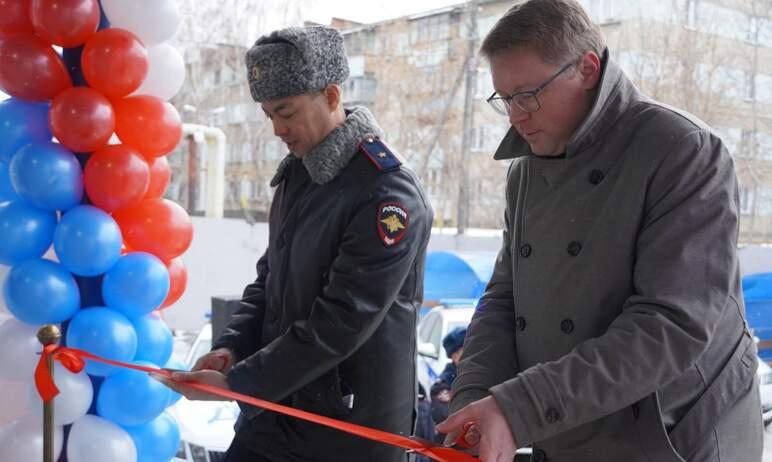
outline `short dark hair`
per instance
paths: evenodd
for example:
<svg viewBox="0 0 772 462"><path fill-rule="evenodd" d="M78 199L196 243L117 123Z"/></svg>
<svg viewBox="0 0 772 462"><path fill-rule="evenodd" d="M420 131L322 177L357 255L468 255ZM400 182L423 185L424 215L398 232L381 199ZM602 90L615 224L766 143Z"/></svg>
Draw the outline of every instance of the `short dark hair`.
<svg viewBox="0 0 772 462"><path fill-rule="evenodd" d="M498 53L521 47L533 48L545 62L560 65L573 58L578 58L586 52L592 51L601 56L605 48L605 41L598 25L592 22L582 6L575 0L529 0L511 7L497 22L485 38L481 47L481 53L489 59Z"/></svg>

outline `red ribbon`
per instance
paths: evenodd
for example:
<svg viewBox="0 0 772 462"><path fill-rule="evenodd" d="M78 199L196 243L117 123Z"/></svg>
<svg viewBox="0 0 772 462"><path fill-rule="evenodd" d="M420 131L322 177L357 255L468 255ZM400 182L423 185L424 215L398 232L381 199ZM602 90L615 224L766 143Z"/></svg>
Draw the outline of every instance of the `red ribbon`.
<svg viewBox="0 0 772 462"><path fill-rule="evenodd" d="M218 387L197 382L185 382L185 385L208 393L329 427L368 439L409 450L441 462L479 462L478 458L451 448L437 445L429 441L414 437L408 437L334 419L263 400ZM76 373L82 371L85 365L85 359L96 361L118 367L150 373L171 379L171 371L116 361L96 356L86 351L52 344L44 348L35 372L35 383L39 394L44 402L48 402L59 394L48 366L48 357L60 362L67 369Z"/></svg>

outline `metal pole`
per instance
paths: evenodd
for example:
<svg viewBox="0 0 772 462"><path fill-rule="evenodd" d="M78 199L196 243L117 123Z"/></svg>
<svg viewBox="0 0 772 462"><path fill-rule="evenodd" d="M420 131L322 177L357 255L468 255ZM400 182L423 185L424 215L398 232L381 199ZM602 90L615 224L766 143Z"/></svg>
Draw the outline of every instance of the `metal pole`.
<svg viewBox="0 0 772 462"><path fill-rule="evenodd" d="M457 213L457 235L463 235L469 225L469 212L471 200L470 181L469 173L470 169L468 164L469 152L472 148L472 136L474 113L474 94L476 90L476 86L478 67L477 47L478 31L477 27L478 17L479 0L471 0L468 4L469 18L468 35L467 39L466 86L463 119L463 125L461 149L461 180L459 190Z"/></svg>
<svg viewBox="0 0 772 462"><path fill-rule="evenodd" d="M43 462L54 462L54 399L43 404ZM56 325L47 325L40 328L37 333L37 338L44 347L53 344L57 344L61 337L61 333L59 329ZM47 365L53 380L54 374L54 364L53 359L50 355L47 359Z"/></svg>

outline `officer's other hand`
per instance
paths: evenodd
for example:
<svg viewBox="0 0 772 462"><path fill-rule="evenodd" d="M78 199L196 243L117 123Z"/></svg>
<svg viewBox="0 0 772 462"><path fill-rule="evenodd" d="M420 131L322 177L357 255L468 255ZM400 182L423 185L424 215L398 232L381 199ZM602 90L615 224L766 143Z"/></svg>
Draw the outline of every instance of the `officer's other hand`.
<svg viewBox="0 0 772 462"><path fill-rule="evenodd" d="M172 371L170 378L165 377L161 375L151 373L151 377L159 381L168 387L181 394L190 400L221 401L228 401L229 399L203 391L188 385L189 382L194 382L214 386L222 389L229 390L230 388L227 382L225 375L220 372L212 370L201 370L192 372L178 371Z"/></svg>
<svg viewBox="0 0 772 462"><path fill-rule="evenodd" d="M211 370L220 372L226 374L232 367L235 359L234 354L228 348L221 348L212 351L200 357L196 362L191 370L192 372L204 370Z"/></svg>
<svg viewBox="0 0 772 462"><path fill-rule="evenodd" d="M506 419L492 396L488 396L465 407L449 416L447 420L437 425L436 431L447 434L444 444L449 447L459 444L459 438L463 433L463 441L458 445L467 447L474 453L478 453L481 460L485 462L510 462L514 459L517 447Z"/></svg>

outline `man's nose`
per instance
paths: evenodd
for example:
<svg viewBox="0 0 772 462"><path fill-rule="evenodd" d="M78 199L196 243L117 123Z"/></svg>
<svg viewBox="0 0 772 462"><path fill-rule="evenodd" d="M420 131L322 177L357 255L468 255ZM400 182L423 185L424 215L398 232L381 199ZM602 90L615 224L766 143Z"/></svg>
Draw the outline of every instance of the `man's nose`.
<svg viewBox="0 0 772 462"><path fill-rule="evenodd" d="M280 122L275 121L277 120L273 120L272 123L273 123L274 135L278 137L282 137L287 134L287 129L286 125L285 125Z"/></svg>
<svg viewBox="0 0 772 462"><path fill-rule="evenodd" d="M509 118L510 122L513 126L530 118L531 114L523 110L516 106L513 103L509 110Z"/></svg>

